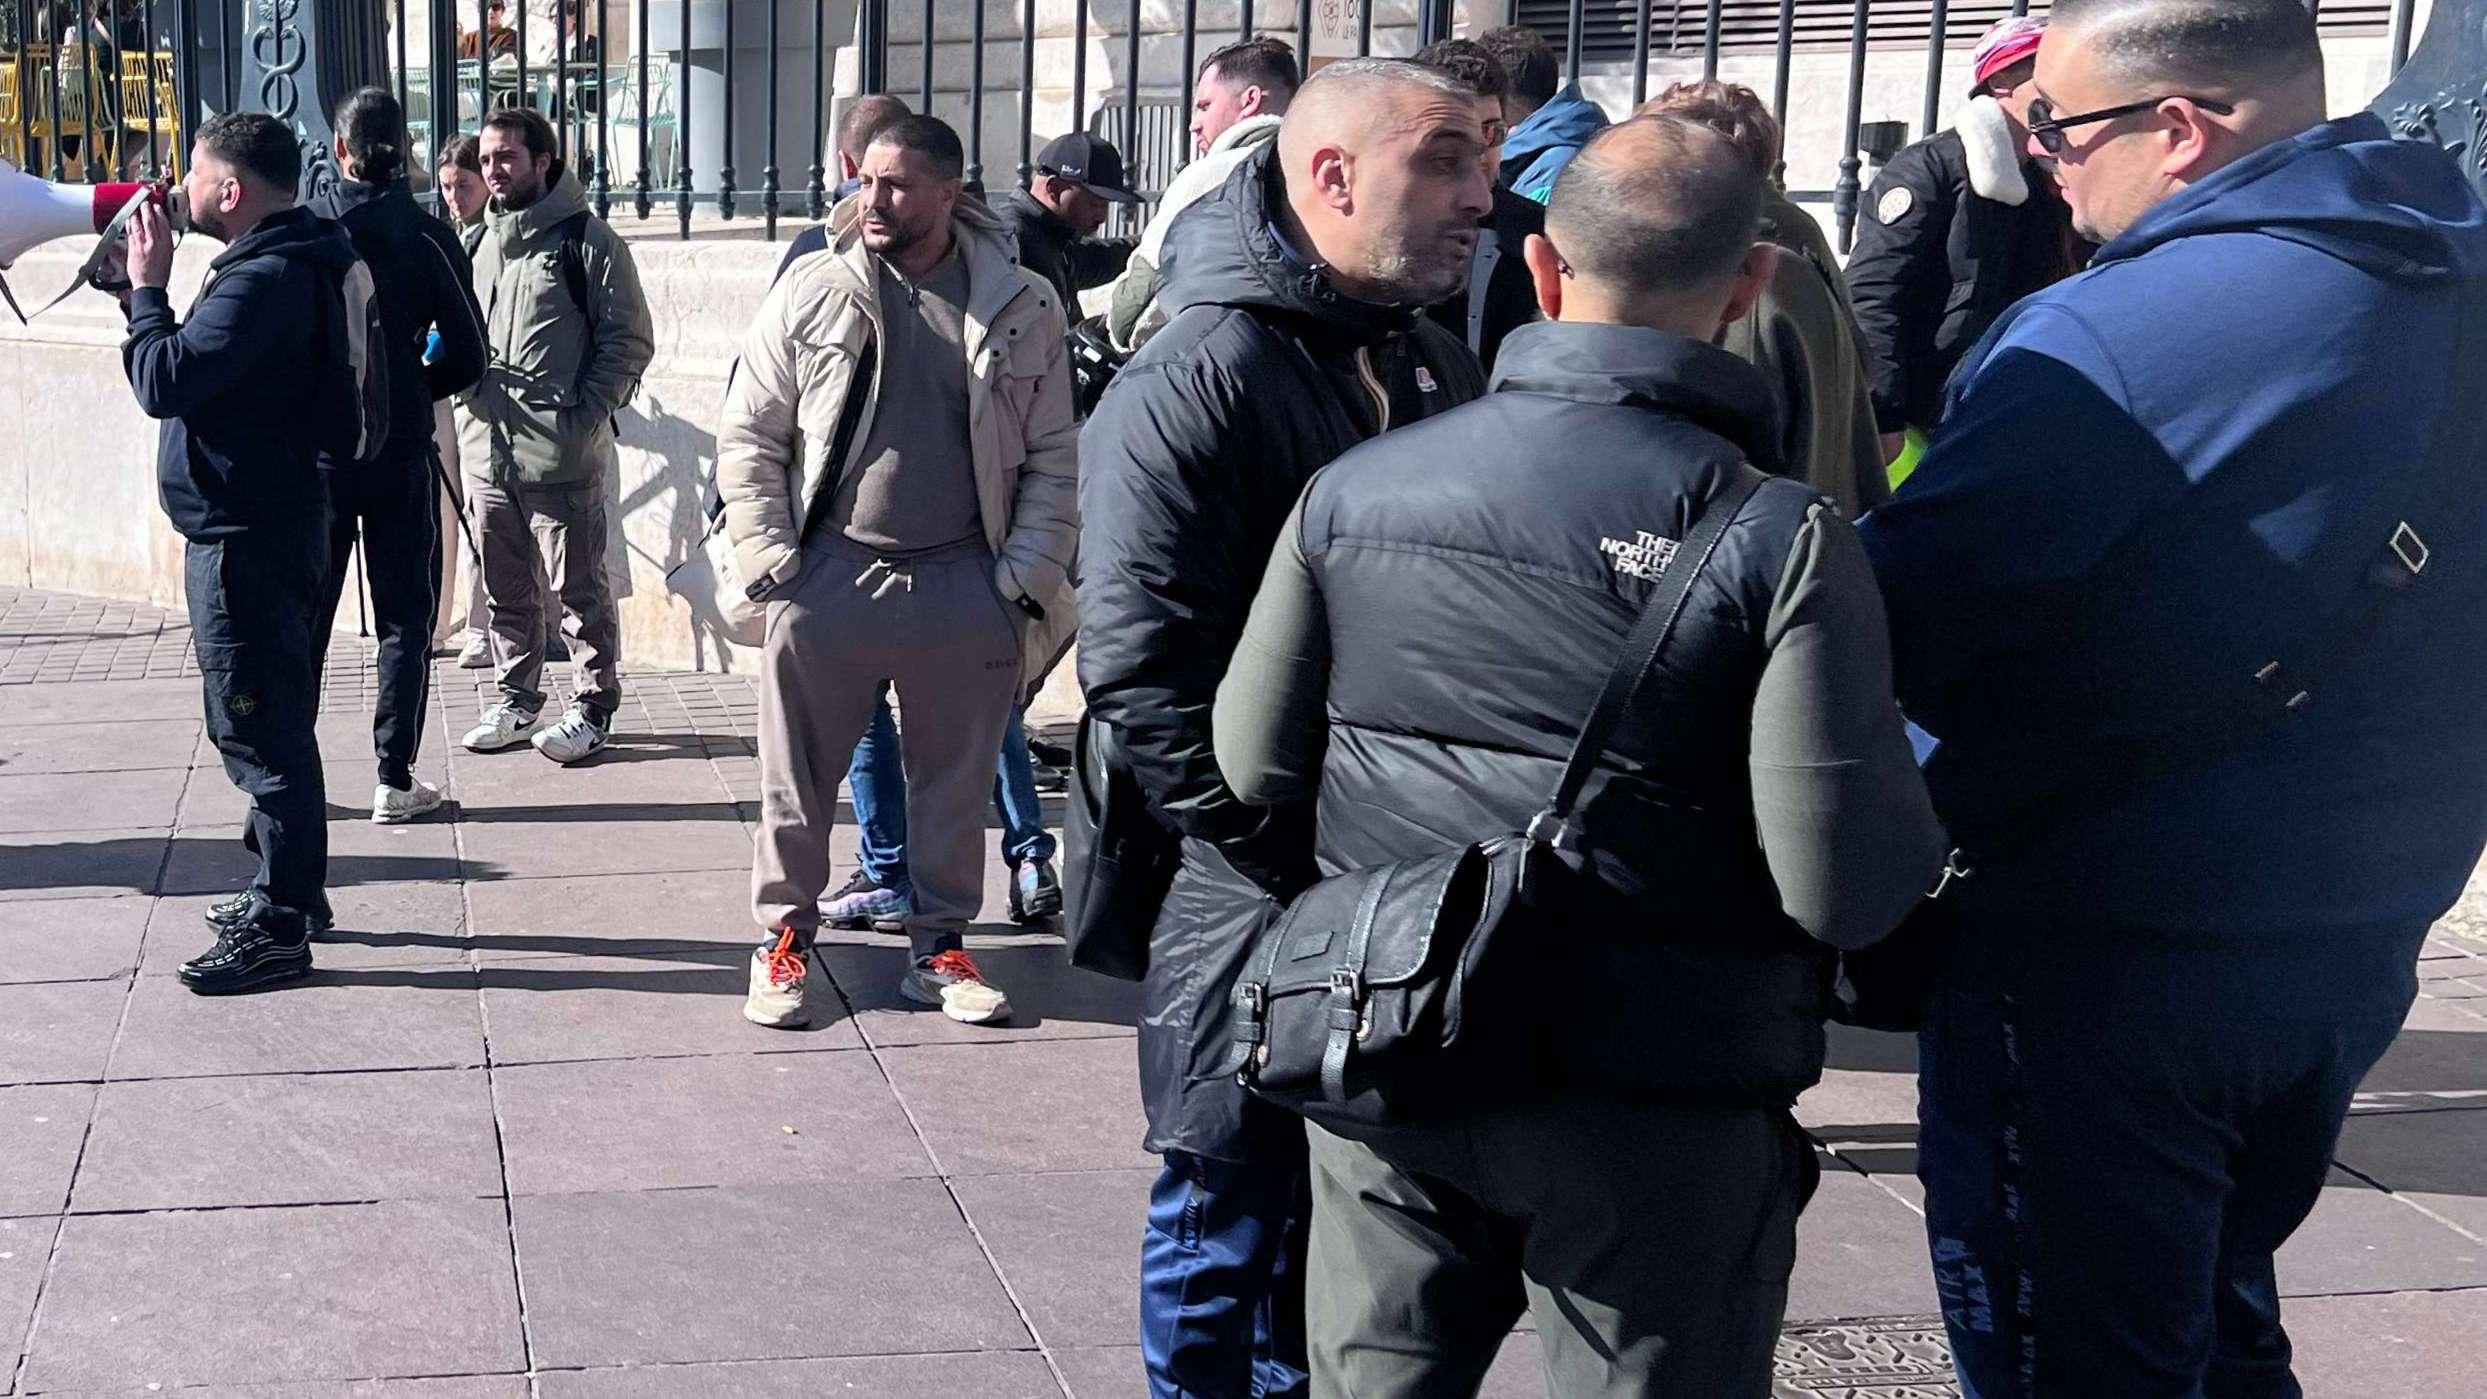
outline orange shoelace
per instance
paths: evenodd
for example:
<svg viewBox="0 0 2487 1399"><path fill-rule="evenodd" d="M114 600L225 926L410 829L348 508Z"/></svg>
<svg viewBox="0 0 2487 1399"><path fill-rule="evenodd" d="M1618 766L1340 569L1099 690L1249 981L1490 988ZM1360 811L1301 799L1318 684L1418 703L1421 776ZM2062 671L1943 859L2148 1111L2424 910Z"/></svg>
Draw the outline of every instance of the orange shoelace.
<svg viewBox="0 0 2487 1399"><path fill-rule="evenodd" d="M953 949L936 954L927 964L927 969L935 974L948 977L956 981L982 984L981 972L965 951Z"/></svg>
<svg viewBox="0 0 2487 1399"><path fill-rule="evenodd" d="M788 987L799 983L808 972L804 953L796 945L796 932L789 926L781 929L781 936L775 947L765 956L764 961L771 986Z"/></svg>

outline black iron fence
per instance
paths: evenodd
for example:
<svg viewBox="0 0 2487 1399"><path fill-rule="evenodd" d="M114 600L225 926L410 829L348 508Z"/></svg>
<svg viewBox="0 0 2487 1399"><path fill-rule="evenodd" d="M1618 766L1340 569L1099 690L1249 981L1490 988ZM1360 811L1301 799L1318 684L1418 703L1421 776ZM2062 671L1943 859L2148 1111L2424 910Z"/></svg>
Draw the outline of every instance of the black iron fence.
<svg viewBox="0 0 2487 1399"><path fill-rule="evenodd" d="M1263 32L1289 38L1311 66L1346 55L1406 53L1433 39L1505 22L1536 27L1562 52L1566 73L1614 113L1676 77L1728 75L1766 92L1792 137L1835 152L1828 188L1799 188L1799 199L1829 204L1844 247L1869 159L1936 125L1978 32L1999 17L2032 9L2032 0L1378 0L912 0L0 0L0 157L60 181L177 171L189 116L249 105L293 120L311 146L325 144L323 113L355 81L384 80L406 101L422 182L447 139L501 106L529 105L548 117L600 215L672 220L678 235L750 221L773 240L786 220L822 217L838 182L829 124L854 93L893 91L961 127L972 177L992 187L1028 177L1035 150L1052 131L1090 129L1119 144L1143 193L1160 188L1192 154L1186 128L1191 76L1201 55L1230 39ZM2407 56L2418 0L2313 0L2327 38L2373 43L2396 72ZM1893 65L1922 65L1922 101L1897 101L1902 120L1866 122L1869 59L1881 70L1880 106L1892 108ZM1016 158L995 170L996 145Z"/></svg>

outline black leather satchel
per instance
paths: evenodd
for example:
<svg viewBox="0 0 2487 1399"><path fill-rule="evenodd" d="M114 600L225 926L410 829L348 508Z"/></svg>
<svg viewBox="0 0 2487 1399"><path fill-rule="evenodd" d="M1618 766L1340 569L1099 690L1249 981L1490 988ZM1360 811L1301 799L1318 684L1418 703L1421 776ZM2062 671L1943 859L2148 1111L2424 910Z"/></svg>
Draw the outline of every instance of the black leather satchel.
<svg viewBox="0 0 2487 1399"><path fill-rule="evenodd" d="M1087 713L1078 726L1064 825L1064 936L1072 965L1121 980L1142 981L1147 970L1150 935L1181 860L1181 837L1158 819L1124 760L1119 739L1105 721Z"/></svg>
<svg viewBox="0 0 2487 1399"><path fill-rule="evenodd" d="M1313 884L1256 942L1232 993L1232 1043L1223 1067L1252 1092L1346 1136L1433 1116L1481 1081L1474 1069L1481 1044L1505 1043L1519 1016L1495 1002L1496 995L1526 995L1497 962L1538 930L1531 925L1560 902L1554 884L1573 877L1585 836L1574 824L1576 803L1622 716L1630 709L1720 539L1764 478L1747 466L1696 523L1664 568L1572 747L1556 791L1525 831L1433 855L1344 873Z"/></svg>

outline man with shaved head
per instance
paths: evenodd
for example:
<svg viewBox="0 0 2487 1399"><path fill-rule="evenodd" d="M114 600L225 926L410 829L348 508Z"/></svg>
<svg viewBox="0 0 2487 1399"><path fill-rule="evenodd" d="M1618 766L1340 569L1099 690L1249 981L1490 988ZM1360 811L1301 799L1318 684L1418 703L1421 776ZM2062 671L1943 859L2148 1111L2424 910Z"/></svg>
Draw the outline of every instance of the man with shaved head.
<svg viewBox="0 0 2487 1399"><path fill-rule="evenodd" d="M1476 91L1443 72L1396 59L1336 61L1299 89L1274 142L1255 147L1219 188L1179 214L1165 239L1157 305L1169 319L1115 379L1081 436L1080 677L1089 702L1090 751L1118 750L1154 813L1182 837L1181 866L1161 907L1124 910L1117 930L1146 962L1139 1044L1149 1148L1165 1157L1143 1242L1140 1341L1155 1396L1295 1395L1304 1392L1300 1297L1305 1145L1300 1121L1247 1095L1219 1065L1228 1051L1228 992L1254 932L1314 876L1309 806L1247 807L1218 775L1209 712L1281 522L1311 474L1357 443L1477 397L1484 385L1470 352L1421 311L1464 284L1490 191L1482 156L1491 140Z"/></svg>
<svg viewBox="0 0 2487 1399"><path fill-rule="evenodd" d="M1356 448L1316 478L1284 527L1215 709L1215 750L1227 782L1245 801L1283 805L1318 795L1318 863L1331 873L1425 858L1527 828L1553 792L1584 721L1661 581L1696 568L1650 680L1632 694L1592 772L1567 872L1550 868L1492 976L1511 996L1492 1000L1473 978L1449 1112L1351 1139L1310 1129L1315 1207L1306 1317L1315 1393L1362 1396L1472 1396L1525 1304L1537 1324L1550 1396L1760 1399L1771 1392L1772 1355L1815 1157L1786 1107L1820 1076L1830 959L1883 936L1931 882L1944 846L1891 697L1886 624L1854 529L1802 483L1762 475L1779 464L1774 394L1757 369L1712 343L1768 283L1777 249L1759 243L1765 174L1724 135L1683 116L1632 119L1593 138L1556 180L1545 230L1525 252L1546 321L1510 333L1483 400ZM1724 525L1713 548L1685 544L1696 527Z"/></svg>
<svg viewBox="0 0 2487 1399"><path fill-rule="evenodd" d="M2018 304L1963 365L1943 427L1918 473L1861 527L1889 604L1902 703L1937 741L1926 775L1968 873L1944 899L1955 927L1923 1039L1921 1166L1934 1265L1965 1393L2053 1396L2295 1396L2272 1256L2318 1200L2354 1089L2402 1024L2425 931L2458 897L2487 836L2487 507L2474 489L2487 384L2487 209L2435 145L2395 140L2373 114L2327 121L2316 23L2298 0L2060 0L2037 57L2030 146L2051 158L2080 231L2104 243L2089 271Z"/></svg>

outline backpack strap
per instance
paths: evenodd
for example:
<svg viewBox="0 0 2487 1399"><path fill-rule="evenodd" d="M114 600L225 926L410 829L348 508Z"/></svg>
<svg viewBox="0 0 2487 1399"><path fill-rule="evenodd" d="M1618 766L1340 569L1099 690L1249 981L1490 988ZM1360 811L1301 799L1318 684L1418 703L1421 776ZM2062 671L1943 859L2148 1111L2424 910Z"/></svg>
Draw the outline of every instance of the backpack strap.
<svg viewBox="0 0 2487 1399"><path fill-rule="evenodd" d="M586 320L591 342L599 328L595 302L592 296L585 264L585 241L590 212L581 210L557 224L557 260L565 288L574 305Z"/></svg>

